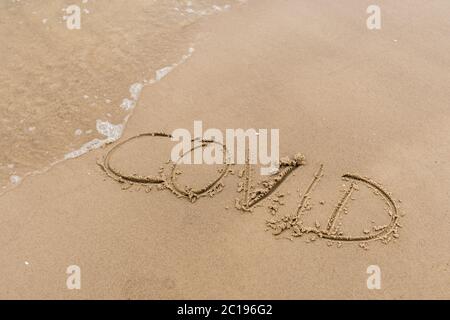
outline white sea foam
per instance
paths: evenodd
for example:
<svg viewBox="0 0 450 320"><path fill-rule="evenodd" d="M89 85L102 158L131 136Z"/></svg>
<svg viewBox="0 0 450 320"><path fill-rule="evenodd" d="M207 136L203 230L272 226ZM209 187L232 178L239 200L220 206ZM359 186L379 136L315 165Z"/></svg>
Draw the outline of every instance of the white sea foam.
<svg viewBox="0 0 450 320"><path fill-rule="evenodd" d="M155 77L156 81L159 81L167 75L172 69L171 65L166 67L162 68L156 71L156 73Z"/></svg>
<svg viewBox="0 0 450 320"><path fill-rule="evenodd" d="M88 151L96 149L100 147L104 144L102 140L98 139L94 139L84 144L80 149L76 150L73 151L65 155L64 160L76 158L88 152Z"/></svg>
<svg viewBox="0 0 450 320"><path fill-rule="evenodd" d="M118 140L121 136L123 131L123 124L114 125L110 123L107 121L97 120L96 123L96 127L98 132L103 135L107 137L107 139L111 141L111 142L114 141Z"/></svg>
<svg viewBox="0 0 450 320"><path fill-rule="evenodd" d="M111 143L119 139L122 135L126 123L130 115L129 113L124 119L123 123L115 125L107 121L99 120L96 121L96 131L107 138L101 139L96 138L86 143L76 150L70 152L65 155L64 160L76 158L92 150L99 148L107 143ZM179 61L170 66L163 67L155 72L155 78L142 81L145 83L135 83L131 85L129 90L130 94L130 98L125 98L120 106L123 110L128 111L132 110L135 106L138 99L145 85L149 85L159 81L166 76L177 66L185 62L190 57L191 57L195 50L193 47L190 47L187 54L184 54Z"/></svg>
<svg viewBox="0 0 450 320"><path fill-rule="evenodd" d="M142 90L144 86L144 84L140 83L134 83L134 84L130 86L129 90L130 94L130 98L124 98L120 106L123 110L128 111L134 108Z"/></svg>
<svg viewBox="0 0 450 320"><path fill-rule="evenodd" d="M117 140L121 137L123 131L124 125L122 124L114 125L107 121L97 120L96 125L97 131L101 134L107 138L101 139L96 138L86 143L79 149L71 152L65 155L65 159L71 159L76 158L92 150L99 148L105 144L113 142Z"/></svg>
<svg viewBox="0 0 450 320"><path fill-rule="evenodd" d="M95 121L96 130L98 133L96 138L84 144L79 148L68 153L61 159L56 159L48 166L39 170L18 175L14 172L10 172L10 187L18 185L25 177L46 172L53 166L65 160L76 158L92 150L97 149L106 144L111 143L120 139L122 135L127 122L137 104L144 87L160 81L167 76L178 66L182 64L191 57L194 52L194 48L190 47L185 54L180 57L179 61L163 66L157 70L150 76L140 82L133 83L129 88L130 96L123 99L120 108L126 113L123 122L118 124L114 124L104 119L99 119ZM192 1L187 1L183 9L187 9L188 14L207 15L217 12L224 11L230 8L230 5L220 6L212 5L196 10L199 6L194 6ZM97 97L92 98L86 94L81 94L83 98L87 101L88 105L95 106ZM95 134L92 129L84 131L78 129L73 133L77 136ZM113 102L105 96L103 99L107 104ZM35 131L36 127L29 127L28 131L31 132ZM7 167L12 170L15 164L9 164ZM182 15L182 10L175 8ZM87 0L83 0L83 3L87 3ZM109 115L105 113L105 118ZM6 189L5 185L2 189Z"/></svg>
<svg viewBox="0 0 450 320"><path fill-rule="evenodd" d="M180 11L180 15L185 15L185 13L187 13L193 15L204 16L213 14L217 12L220 12L225 11L231 8L231 4L227 4L222 6L217 5L213 5L209 8L197 10L192 9L191 6L192 4L187 3L189 4L185 5L188 7L184 9L184 13ZM246 0L239 0L240 3L246 3ZM174 8L178 10L179 12L179 8Z"/></svg>
<svg viewBox="0 0 450 320"><path fill-rule="evenodd" d="M142 83L134 83L130 88L130 92L131 96L134 100L138 100L139 97L142 90L144 86Z"/></svg>
<svg viewBox="0 0 450 320"><path fill-rule="evenodd" d="M126 111L128 111L134 108L135 104L135 101L131 100L127 98L124 98L122 102L120 106L120 107Z"/></svg>

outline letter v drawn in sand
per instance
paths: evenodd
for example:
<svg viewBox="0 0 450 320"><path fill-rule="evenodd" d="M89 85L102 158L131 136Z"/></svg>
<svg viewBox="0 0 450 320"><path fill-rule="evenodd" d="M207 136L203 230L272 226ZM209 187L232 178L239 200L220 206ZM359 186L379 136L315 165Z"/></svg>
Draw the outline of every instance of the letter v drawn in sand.
<svg viewBox="0 0 450 320"><path fill-rule="evenodd" d="M277 189L290 174L296 169L305 164L305 157L299 153L295 155L293 159L287 158L280 159L279 169L278 172L267 178L259 182L258 183L256 188L251 184L252 180L252 169L250 165L249 154L249 150L246 151L246 162L243 171L241 171L240 175L243 179L242 183L239 184L238 192L243 192L243 197L240 199L236 199L235 205L237 209L245 211L251 211L260 202L266 198Z"/></svg>

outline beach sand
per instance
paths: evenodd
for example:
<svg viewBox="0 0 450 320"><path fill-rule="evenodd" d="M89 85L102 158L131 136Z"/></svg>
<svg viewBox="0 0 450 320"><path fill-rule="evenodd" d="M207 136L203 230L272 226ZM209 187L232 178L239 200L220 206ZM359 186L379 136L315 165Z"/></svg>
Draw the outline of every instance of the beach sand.
<svg viewBox="0 0 450 320"><path fill-rule="evenodd" d="M101 170L97 163L113 145L93 151L79 158L60 163L46 173L28 178L17 188L0 197L0 298L127 299L393 299L450 298L450 214L450 96L449 91L450 43L448 39L450 4L446 1L433 1L425 5L420 1L377 1L382 9L382 30L367 30L366 24L368 1L350 0L340 3L333 1L255 1L189 26L196 37L196 53L157 84L144 88L122 139L144 132L171 132L179 127L192 130L194 120L202 120L205 128L278 128L280 132L280 154L291 156L299 152L305 155L306 163L295 170L277 190L285 196L278 213L282 216L294 212L300 197L322 163L324 174L311 196L312 207L305 222L324 226L349 183L340 178L346 173L368 176L392 193L400 212L398 237L387 243L372 240L365 249L357 243L333 243L307 235L290 240L273 236L271 230L266 231L266 220L273 218L266 205L246 213L235 209L239 176L232 174L223 180L225 189L213 197L200 198L194 204L167 191L147 191L135 187L125 190ZM118 166L146 174L155 174L170 155L171 143L146 139L132 145L116 161ZM389 219L378 196L361 187L342 222L342 227L352 235ZM68 290L66 268L75 264L81 268L81 290ZM366 268L375 264L381 269L381 290L368 290ZM192 169L184 166L185 182L198 185L204 181L195 172L213 172L205 165Z"/></svg>

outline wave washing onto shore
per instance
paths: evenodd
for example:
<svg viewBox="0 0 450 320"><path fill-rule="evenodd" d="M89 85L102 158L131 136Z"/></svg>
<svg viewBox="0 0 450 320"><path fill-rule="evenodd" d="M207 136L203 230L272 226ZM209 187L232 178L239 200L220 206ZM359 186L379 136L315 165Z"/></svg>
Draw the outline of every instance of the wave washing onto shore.
<svg viewBox="0 0 450 320"><path fill-rule="evenodd" d="M81 156L87 152L119 139L144 87L158 82L177 66L185 62L194 52L195 33L190 27L202 17L229 10L234 6L247 1L241 0L222 0L165 1L135 0L131 3L119 0L82 0L76 1L58 0L47 3L35 0L9 0L0 3L0 70L0 115L1 121L0 132L2 136L0 144L0 195L20 183L25 176L44 172L59 162ZM80 8L80 30L67 29L67 7L74 4Z"/></svg>

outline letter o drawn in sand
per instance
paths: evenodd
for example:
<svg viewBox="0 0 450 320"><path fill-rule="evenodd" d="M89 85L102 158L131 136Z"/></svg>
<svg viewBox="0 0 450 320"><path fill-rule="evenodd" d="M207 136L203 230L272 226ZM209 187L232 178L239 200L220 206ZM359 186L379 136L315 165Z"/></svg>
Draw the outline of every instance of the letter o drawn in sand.
<svg viewBox="0 0 450 320"><path fill-rule="evenodd" d="M199 198L208 195L213 196L217 192L221 191L224 186L220 181L227 175L230 164L228 160L227 154L227 150L224 144L213 140L198 140L202 143L196 146L195 146L188 151L182 154L180 158L176 161L178 162L172 164L172 169L169 178L167 187L175 194L180 197L188 198L191 202L195 202ZM224 163L222 169L219 170L220 174L214 179L202 188L194 189L186 186L183 190L176 182L177 173L176 169L178 165L182 160L182 159L195 150L206 146L209 144L215 144L221 146L223 151L224 158ZM193 138L192 142L196 141Z"/></svg>

